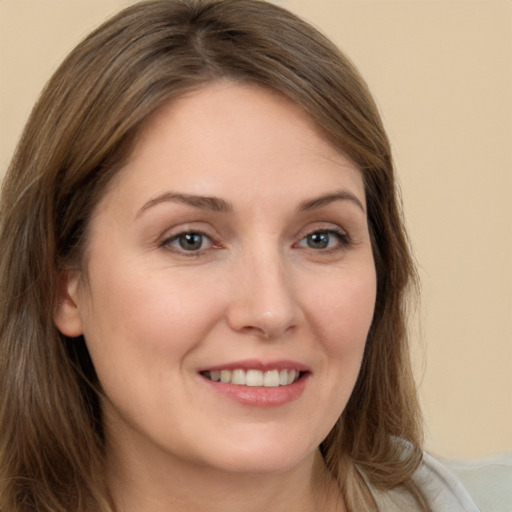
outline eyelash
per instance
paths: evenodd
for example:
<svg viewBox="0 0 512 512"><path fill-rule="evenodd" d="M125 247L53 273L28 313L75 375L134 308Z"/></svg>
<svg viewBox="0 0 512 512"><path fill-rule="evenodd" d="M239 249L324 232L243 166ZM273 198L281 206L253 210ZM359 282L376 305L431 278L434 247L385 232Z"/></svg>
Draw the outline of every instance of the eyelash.
<svg viewBox="0 0 512 512"><path fill-rule="evenodd" d="M168 250L181 254L187 257L196 257L200 256L206 251L212 248L221 248L221 245L217 243L207 234L199 230L186 230L173 235L162 241L160 245ZM294 244L294 247L299 247L310 248L316 252L327 253L332 253L347 249L353 244L352 240L348 234L344 230L337 228L326 228L322 229L315 229L309 232L300 239L298 243ZM330 238L333 234L337 238L337 242L334 247L327 247L315 248L301 245L305 240L307 244L307 240L314 235L328 235ZM183 246L177 247L172 244L175 242L180 243L186 236L197 236L201 237L201 247L206 238L209 242L209 246L205 248L200 247L196 250L192 249L187 251ZM328 243L331 243L329 238Z"/></svg>
<svg viewBox="0 0 512 512"><path fill-rule="evenodd" d="M353 244L352 240L346 231L339 228L319 228L321 229L316 229L309 232L304 236L302 237L297 245L301 244L301 243L314 235L328 235L330 238L333 234L337 239L338 243L334 247L316 248L309 247L316 251L326 253L332 253L343 250L348 248Z"/></svg>
<svg viewBox="0 0 512 512"><path fill-rule="evenodd" d="M217 248L221 247L212 240L212 237L203 232L199 230L186 230L173 235L169 237L162 241L161 246L173 252L176 252L184 255L188 257L196 257L201 255L205 251L213 247ZM194 235L202 237L201 246L205 239L210 241L209 247L205 248L200 248L197 250L188 250L182 247L176 247L171 244L174 242L178 242L182 239L187 236L192 236Z"/></svg>

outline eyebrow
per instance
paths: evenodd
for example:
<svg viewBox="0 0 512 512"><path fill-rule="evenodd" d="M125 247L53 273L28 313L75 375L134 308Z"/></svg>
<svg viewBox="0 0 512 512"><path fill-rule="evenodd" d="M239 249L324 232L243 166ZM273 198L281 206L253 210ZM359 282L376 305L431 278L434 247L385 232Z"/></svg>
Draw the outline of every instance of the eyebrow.
<svg viewBox="0 0 512 512"><path fill-rule="evenodd" d="M175 193L167 192L156 197L146 202L138 212L136 216L137 217L141 216L145 211L154 206L166 202L175 202L191 206L196 208L209 210L214 212L223 213L228 213L233 211L233 207L231 203L222 199L214 197Z"/></svg>
<svg viewBox="0 0 512 512"><path fill-rule="evenodd" d="M147 210L156 205L166 202L175 202L201 209L209 210L218 213L229 213L234 210L233 205L228 201L215 197L167 192L147 201L138 212L136 218L140 216ZM316 198L302 202L298 207L298 211L308 211L318 209L331 203L337 201L349 201L359 207L365 214L365 210L362 203L355 195L348 191L343 190L334 193L326 194Z"/></svg>
<svg viewBox="0 0 512 512"><path fill-rule="evenodd" d="M305 201L300 204L298 210L301 211L307 211L317 209L325 206L333 202L338 201L349 201L357 206L365 213L365 209L362 203L357 196L350 192L345 190L342 190L337 192L320 196L320 197Z"/></svg>

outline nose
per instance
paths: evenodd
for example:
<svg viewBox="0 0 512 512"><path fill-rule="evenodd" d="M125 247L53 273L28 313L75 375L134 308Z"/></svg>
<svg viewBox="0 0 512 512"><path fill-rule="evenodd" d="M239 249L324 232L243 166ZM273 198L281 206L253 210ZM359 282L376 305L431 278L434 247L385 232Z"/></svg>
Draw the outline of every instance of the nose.
<svg viewBox="0 0 512 512"><path fill-rule="evenodd" d="M240 263L237 270L232 276L231 297L228 315L228 322L231 328L236 331L255 335L265 339L276 339L290 333L298 326L301 316L301 309L298 303L291 270L278 250L268 251L262 249L253 252Z"/></svg>

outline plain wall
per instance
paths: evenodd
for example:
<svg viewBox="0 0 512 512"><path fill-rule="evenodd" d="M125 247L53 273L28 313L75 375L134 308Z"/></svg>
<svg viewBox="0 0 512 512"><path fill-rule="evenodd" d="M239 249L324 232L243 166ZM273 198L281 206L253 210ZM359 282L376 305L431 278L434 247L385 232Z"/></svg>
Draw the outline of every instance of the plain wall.
<svg viewBox="0 0 512 512"><path fill-rule="evenodd" d="M379 104L392 142L405 204L406 219L419 265L423 291L419 322L413 321L415 365L427 424L427 447L437 454L450 457L477 457L501 451L512 451L512 335L512 159L512 4L509 0L451 1L407 0L392 1L283 0L278 3L307 18L327 34L351 57L367 80ZM45 81L70 49L92 28L123 5L134 2L115 0L0 0L0 173L4 172L29 111Z"/></svg>

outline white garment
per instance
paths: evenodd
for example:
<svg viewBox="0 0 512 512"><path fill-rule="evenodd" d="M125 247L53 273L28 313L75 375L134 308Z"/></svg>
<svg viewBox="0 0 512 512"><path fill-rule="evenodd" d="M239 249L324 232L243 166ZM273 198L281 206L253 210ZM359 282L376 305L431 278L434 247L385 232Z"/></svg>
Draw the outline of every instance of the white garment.
<svg viewBox="0 0 512 512"><path fill-rule="evenodd" d="M423 460L420 466L413 475L413 479L424 494L434 512L480 512L478 508L462 484L454 474L429 454L424 453ZM411 495L404 488L399 488L386 492L372 491L379 508L379 512L415 512L420 511Z"/></svg>
<svg viewBox="0 0 512 512"><path fill-rule="evenodd" d="M443 460L442 462L456 474L474 500L481 512L512 512L512 452L489 455L483 458L466 460Z"/></svg>

